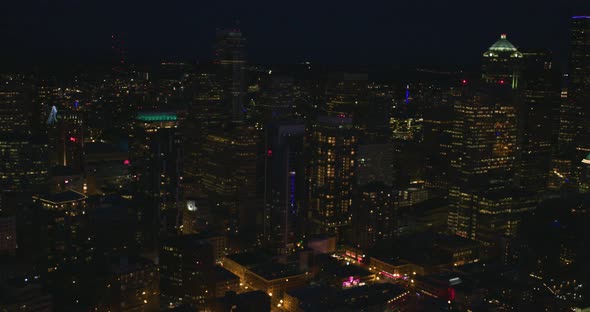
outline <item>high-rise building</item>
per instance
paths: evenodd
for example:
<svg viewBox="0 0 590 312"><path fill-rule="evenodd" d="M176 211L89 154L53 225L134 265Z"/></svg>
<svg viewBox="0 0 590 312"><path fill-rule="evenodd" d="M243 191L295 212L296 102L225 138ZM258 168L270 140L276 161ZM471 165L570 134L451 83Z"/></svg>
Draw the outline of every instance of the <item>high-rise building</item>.
<svg viewBox="0 0 590 312"><path fill-rule="evenodd" d="M40 192L47 182L48 174L48 146L46 138L35 132L33 120L33 110L30 90L26 87L26 83L16 79L5 82L0 88L0 192L8 191L31 194Z"/></svg>
<svg viewBox="0 0 590 312"><path fill-rule="evenodd" d="M263 91L259 100L255 103L257 114L262 121L274 119L288 119L293 117L296 106L295 105L295 82L293 78L284 76L271 75L271 77L266 85L263 86Z"/></svg>
<svg viewBox="0 0 590 312"><path fill-rule="evenodd" d="M104 275L97 279L98 284L96 291L97 299L96 310L119 311L158 311L160 307L159 275L158 266L149 260L140 258L136 259L130 259L127 257L119 257L112 263L110 263Z"/></svg>
<svg viewBox="0 0 590 312"><path fill-rule="evenodd" d="M517 139L516 109L513 103L512 92L509 86L498 84L456 99L454 104L455 118L452 131L453 149L454 156L451 162L453 176L449 190L449 198L451 209L449 213L449 227L452 232L460 236L476 239L477 214L478 208L474 196L496 190L505 190L510 189L513 183L513 171Z"/></svg>
<svg viewBox="0 0 590 312"><path fill-rule="evenodd" d="M208 67L203 66L198 68L196 73L190 75L190 85L189 87L192 91L192 105L188 108L187 117L188 122L181 125L181 129L184 137L184 170L183 183L186 196L203 197L204 191L202 187L201 179L203 172L203 148L208 134L221 128L223 124L227 121L227 110L223 105L223 94L221 84L213 69Z"/></svg>
<svg viewBox="0 0 590 312"><path fill-rule="evenodd" d="M254 128L239 125L232 129L219 130L208 135L204 144L202 152L203 156L201 181L203 189L209 199L213 221L216 230L222 231L239 239L251 238L250 234L259 235L256 228L257 218L262 223L260 206L257 201L257 168L258 134Z"/></svg>
<svg viewBox="0 0 590 312"><path fill-rule="evenodd" d="M567 93L567 97L563 100L560 112L560 124L559 141L560 157L566 159L570 162L571 172L563 173L569 181L581 189L589 190L588 167L582 161L590 151L590 140L589 136L590 116L586 103L590 100L590 83L587 78L590 74L590 16L574 16L571 20L571 33L570 37L571 43Z"/></svg>
<svg viewBox="0 0 590 312"><path fill-rule="evenodd" d="M55 289L56 301L61 306L67 306L76 305L80 299L84 302L89 295L83 286L90 280L84 278L88 272L87 264L93 261L95 254L94 241L95 237L88 232L87 196L70 190L65 192L32 197L33 201L44 220L45 226L39 234L43 242L42 247L46 258L39 263L45 268L51 288Z"/></svg>
<svg viewBox="0 0 590 312"><path fill-rule="evenodd" d="M482 80L486 83L496 84L497 83L510 85L513 89L517 89L519 87L520 77L520 64L523 57L522 53L508 40L506 34L502 34L499 40L494 43L483 55L482 72Z"/></svg>
<svg viewBox="0 0 590 312"><path fill-rule="evenodd" d="M227 108L231 113L231 121L236 122L243 121L244 115L244 100L246 88L245 79L245 74L246 58L245 49L246 39L242 35L241 31L237 29L230 29L226 30L217 30L217 35L214 56L214 61L220 65L220 73L219 77L222 82L224 102Z"/></svg>
<svg viewBox="0 0 590 312"><path fill-rule="evenodd" d="M8 191L32 194L42 192L47 185L48 177L48 145L47 140L40 136L34 136L17 132L11 133L0 133L0 189L4 192Z"/></svg>
<svg viewBox="0 0 590 312"><path fill-rule="evenodd" d="M313 232L340 235L344 227L350 225L351 221L353 194L352 190L354 185L355 157L357 142L357 136L350 117L319 117L316 123L312 126L310 147L311 151L311 159L308 170L309 188L309 211L314 228Z"/></svg>
<svg viewBox="0 0 590 312"><path fill-rule="evenodd" d="M372 143L365 144L359 143L355 157L356 168L355 169L356 185L362 186L374 182L381 182L390 186L394 184L394 169L393 167L394 147L392 143Z"/></svg>
<svg viewBox="0 0 590 312"><path fill-rule="evenodd" d="M164 240L160 249L160 255L159 259L160 269L160 282L161 300L164 305L171 307L182 304L190 304L201 310L210 304L215 294L214 276L215 272L213 248L209 242L200 238L195 235L172 236Z"/></svg>
<svg viewBox="0 0 590 312"><path fill-rule="evenodd" d="M135 190L139 200L145 200L145 204L138 211L138 218L141 228L141 233L138 237L140 244L146 248L154 248L159 233L165 233L172 234L178 232L179 220L179 207L181 198L182 162L182 154L178 126L179 121L176 114L163 112L153 113L138 113L135 121L133 134L131 138L130 163L135 185Z"/></svg>
<svg viewBox="0 0 590 312"><path fill-rule="evenodd" d="M443 105L432 107L424 112L423 129L423 141L425 153L425 168L424 179L427 187L446 190L448 187L450 176L451 144L452 146L451 135L451 131L453 124L453 106L447 103Z"/></svg>
<svg viewBox="0 0 590 312"><path fill-rule="evenodd" d="M354 236L354 241L357 247L366 250L381 240L393 238L395 233L396 211L397 208L395 204L398 195L389 187L382 183L375 182L361 187L354 202L353 224Z"/></svg>
<svg viewBox="0 0 590 312"><path fill-rule="evenodd" d="M363 129L367 129L367 118L366 114L368 101L368 75L361 73L334 73L329 76L326 82L326 91L325 112L330 116L337 116L342 115L354 118L354 124Z"/></svg>
<svg viewBox="0 0 590 312"><path fill-rule="evenodd" d="M295 242L301 239L304 228L306 193L304 150L304 144L305 126L302 122L292 121L277 122L269 123L265 130L265 147L266 151L265 162L264 223L264 234L265 240L281 252L286 252L293 249Z"/></svg>
<svg viewBox="0 0 590 312"><path fill-rule="evenodd" d="M29 133L31 131L32 121L32 103L30 93L25 87L21 85L8 84L0 87L0 132L4 132L8 133L17 132Z"/></svg>
<svg viewBox="0 0 590 312"><path fill-rule="evenodd" d="M519 151L516 157L515 172L517 185L526 191L537 192L544 190L547 185L551 162L551 158L556 150L557 144L557 130L559 126L559 118L560 84L559 75L553 66L551 53L547 51L523 51L520 102L518 109L519 137Z"/></svg>

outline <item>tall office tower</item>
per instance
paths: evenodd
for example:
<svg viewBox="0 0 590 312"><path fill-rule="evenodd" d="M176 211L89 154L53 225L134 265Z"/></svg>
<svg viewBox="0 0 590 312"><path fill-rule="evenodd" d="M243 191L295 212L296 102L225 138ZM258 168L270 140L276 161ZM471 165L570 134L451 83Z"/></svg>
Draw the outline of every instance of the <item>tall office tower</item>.
<svg viewBox="0 0 590 312"><path fill-rule="evenodd" d="M48 177L48 144L46 139L42 137L16 133L0 133L0 190L7 191L33 194L41 192L47 187Z"/></svg>
<svg viewBox="0 0 590 312"><path fill-rule="evenodd" d="M263 91L261 97L256 103L256 111L261 121L271 120L272 119L287 119L293 117L295 106L295 91L294 80L290 77L271 75L267 85L263 86Z"/></svg>
<svg viewBox="0 0 590 312"><path fill-rule="evenodd" d="M192 69L190 65L182 62L162 62L157 72L156 85L157 94L156 95L156 100L158 109L165 110L186 110L192 94L191 93L189 75Z"/></svg>
<svg viewBox="0 0 590 312"><path fill-rule="evenodd" d="M524 190L538 193L546 188L553 154L557 145L557 130L559 126L559 118L560 84L559 73L553 68L551 52L546 51L528 51L523 53L522 65L521 100L518 108L519 136L519 152L516 156L515 172L517 185Z"/></svg>
<svg viewBox="0 0 590 312"><path fill-rule="evenodd" d="M309 213L314 227L313 232L340 236L342 232L351 222L354 176L356 164L354 160L357 146L357 136L350 117L329 117L323 116L318 118L317 122L312 126L310 147L311 151L311 159L308 170L309 188Z"/></svg>
<svg viewBox="0 0 590 312"><path fill-rule="evenodd" d="M217 35L214 56L215 62L220 65L220 78L222 82L224 94L223 98L227 108L231 113L231 122L241 122L244 118L244 100L246 89L245 74L246 58L245 49L246 39L242 35L241 31L236 29L230 30L217 30Z"/></svg>
<svg viewBox="0 0 590 312"><path fill-rule="evenodd" d="M560 123L559 144L560 154L570 162L571 172L565 173L566 178L580 189L587 191L589 187L588 168L582 161L590 151L589 129L590 125L590 112L587 104L590 100L590 83L587 78L590 74L590 16L574 16L571 20L571 42L567 97L562 103L560 114Z"/></svg>
<svg viewBox="0 0 590 312"><path fill-rule="evenodd" d="M203 187L209 199L213 221L217 227L216 230L221 230L233 237L247 241L251 239L252 235L257 236L256 229L256 220L262 212L257 202L257 169L258 133L254 128L240 125L233 129L220 130L208 135L203 146L202 179Z"/></svg>
<svg viewBox="0 0 590 312"><path fill-rule="evenodd" d="M266 153L264 166L265 170L264 213L264 236L266 243L275 248L280 253L285 253L290 251L294 248L295 242L300 240L303 235L305 214L306 190L304 152L304 144L305 126L303 122L293 121L276 121L269 124L265 129L265 147Z"/></svg>
<svg viewBox="0 0 590 312"><path fill-rule="evenodd" d="M356 184L360 186L375 182L380 182L390 186L394 185L394 147L392 143L379 141L365 143L361 141L358 145L355 155L355 160L356 166L355 170Z"/></svg>
<svg viewBox="0 0 590 312"><path fill-rule="evenodd" d="M513 93L509 86L501 84L487 86L474 92L468 92L455 99L454 107L455 119L452 131L452 147L454 155L451 162L453 179L449 188L449 201L451 207L448 218L450 231L460 236L477 239L478 212L478 197L495 192L508 190L513 184L513 171L517 140L516 108L513 102Z"/></svg>
<svg viewBox="0 0 590 312"><path fill-rule="evenodd" d="M344 115L348 117L353 117L355 125L366 128L366 116L364 116L367 109L368 97L368 75L356 73L334 73L329 76L326 82L326 102L325 112L330 116Z"/></svg>
<svg viewBox="0 0 590 312"><path fill-rule="evenodd" d="M0 86L0 132L7 133L12 133L16 132L23 133L30 133L32 124L32 114L33 110L32 106L32 102L29 90L22 85L8 84Z"/></svg>
<svg viewBox="0 0 590 312"><path fill-rule="evenodd" d="M483 55L482 72L482 79L484 82L493 84L497 83L510 85L512 89L516 89L519 87L520 77L520 64L523 56L511 42L507 40L506 34L502 34L499 40L494 43Z"/></svg>
<svg viewBox="0 0 590 312"><path fill-rule="evenodd" d="M425 161L424 178L426 186L430 188L446 190L448 187L450 176L451 146L451 131L453 123L453 107L447 101L438 106L434 106L424 112L423 118L423 141L425 153Z"/></svg>
<svg viewBox="0 0 590 312"><path fill-rule="evenodd" d="M87 264L95 260L95 253L94 236L90 234L88 230L87 197L82 194L69 190L64 192L39 196L33 196L33 200L39 212L43 215L44 227L39 236L43 243L42 249L45 253L45 259L41 264L45 268L51 288L55 290L56 302L61 306L70 306L75 305L77 300L85 302L89 295L85 286L92 282L86 276Z"/></svg>
<svg viewBox="0 0 590 312"><path fill-rule="evenodd" d="M376 182L361 186L357 193L358 198L355 198L352 225L353 223L354 238L353 240L358 248L366 250L372 247L379 241L393 238L395 233L396 217L396 208L397 193L394 193L391 187L379 182Z"/></svg>
<svg viewBox="0 0 590 312"><path fill-rule="evenodd" d="M160 267L160 284L161 302L166 306L172 307L183 304L189 304L199 311L204 310L214 297L215 293L214 284L214 262L213 247L209 242L194 235L184 235L182 236L173 236L164 240L160 249L159 263Z"/></svg>
<svg viewBox="0 0 590 312"><path fill-rule="evenodd" d="M228 111L223 105L223 91L219 75L215 73L215 69L206 66L202 66L197 69L197 72L191 75L190 79L192 90L192 96L193 106L189 109L189 113L193 118L197 119L200 126L200 131L206 131L212 129L219 128L224 122L224 115Z"/></svg>
<svg viewBox="0 0 590 312"><path fill-rule="evenodd" d="M366 131L368 137L374 137L378 140L388 141L391 133L390 124L392 112L392 107L395 96L395 93L391 85L383 83L369 83L368 88L368 106L366 116L368 123Z"/></svg>
<svg viewBox="0 0 590 312"><path fill-rule="evenodd" d="M177 232L179 224L178 210L181 198L182 162L182 154L178 126L178 119L176 113L152 113L142 112L137 115L134 125L134 130L130 139L131 143L130 160L132 176L135 180L135 190L139 200L145 200L145 204L138 210L138 220L142 231L138 237L140 245L147 249L156 247L158 234L171 234Z"/></svg>
<svg viewBox="0 0 590 312"><path fill-rule="evenodd" d="M203 149L207 136L211 132L221 128L226 120L226 111L223 106L222 99L223 94L221 86L213 69L209 67L199 67L196 73L190 75L190 89L192 93L192 105L188 108L187 115L187 120L192 121L184 123L181 127L185 140L184 167L185 174L183 180L185 191L188 196L192 196L203 197L203 190L201 180L202 173Z"/></svg>
<svg viewBox="0 0 590 312"><path fill-rule="evenodd" d="M30 93L22 83L18 83L4 83L0 88L0 192L15 192L33 194L41 191L47 182L48 174L48 144L45 138L33 132L31 98Z"/></svg>
<svg viewBox="0 0 590 312"><path fill-rule="evenodd" d="M59 119L54 123L47 125L47 130L51 147L50 160L52 167L59 166L69 167L77 171L82 170L83 160L84 134L83 127L84 129L82 113L68 109L64 109L59 112Z"/></svg>

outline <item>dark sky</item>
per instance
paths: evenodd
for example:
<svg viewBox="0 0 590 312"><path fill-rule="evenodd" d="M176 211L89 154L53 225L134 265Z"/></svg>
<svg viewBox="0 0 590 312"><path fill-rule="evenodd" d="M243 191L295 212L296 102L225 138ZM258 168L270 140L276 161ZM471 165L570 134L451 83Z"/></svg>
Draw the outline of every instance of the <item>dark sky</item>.
<svg viewBox="0 0 590 312"><path fill-rule="evenodd" d="M188 58L205 60L209 58L216 27L232 27L238 19L241 29L248 39L248 53L251 61L261 63L286 63L308 60L315 62L349 64L440 65L450 67L470 66L478 62L481 54L504 32L508 33L508 38L520 48L550 48L562 60L567 52L569 19L571 15L590 14L590 0L474 0L344 1L254 1L144 0L52 0L0 0L0 64L6 67L16 64L28 65L76 63L89 63L108 57L111 34L125 32L129 56L138 60L158 60L164 58Z"/></svg>

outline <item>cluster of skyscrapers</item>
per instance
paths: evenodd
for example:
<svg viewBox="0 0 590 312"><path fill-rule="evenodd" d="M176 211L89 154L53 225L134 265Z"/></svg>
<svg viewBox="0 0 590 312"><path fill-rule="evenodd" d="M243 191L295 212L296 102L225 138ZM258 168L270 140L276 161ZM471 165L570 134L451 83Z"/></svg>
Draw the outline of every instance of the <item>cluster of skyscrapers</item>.
<svg viewBox="0 0 590 312"><path fill-rule="evenodd" d="M561 310L590 308L588 253L584 241L588 237L590 166L590 17L576 16L571 19L571 50L566 75L555 65L551 51L518 49L504 33L482 55L479 73L415 70L381 74L373 67L336 67L308 63L278 66L248 64L245 38L238 29L218 30L212 62L195 64L177 61L162 62L154 68L132 64L118 43L112 66L107 70L73 74L64 79L41 73L0 75L0 256L4 264L0 272L0 308L10 311L192 311L439 310Z"/></svg>

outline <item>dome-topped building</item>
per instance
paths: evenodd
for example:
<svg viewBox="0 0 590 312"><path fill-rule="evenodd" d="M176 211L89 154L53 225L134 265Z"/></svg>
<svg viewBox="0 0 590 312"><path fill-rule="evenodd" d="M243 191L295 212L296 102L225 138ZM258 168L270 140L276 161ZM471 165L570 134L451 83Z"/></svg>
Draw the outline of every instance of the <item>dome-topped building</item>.
<svg viewBox="0 0 590 312"><path fill-rule="evenodd" d="M507 40L507 36L506 34L502 34L499 40L494 43L490 48L491 51L505 52L506 51L517 51L516 47L509 41Z"/></svg>
<svg viewBox="0 0 590 312"><path fill-rule="evenodd" d="M502 34L498 40L483 54L482 73L482 77L485 82L490 83L506 84L511 83L512 88L515 89L518 87L519 71L520 60L523 58L523 54L508 40L506 34Z"/></svg>

